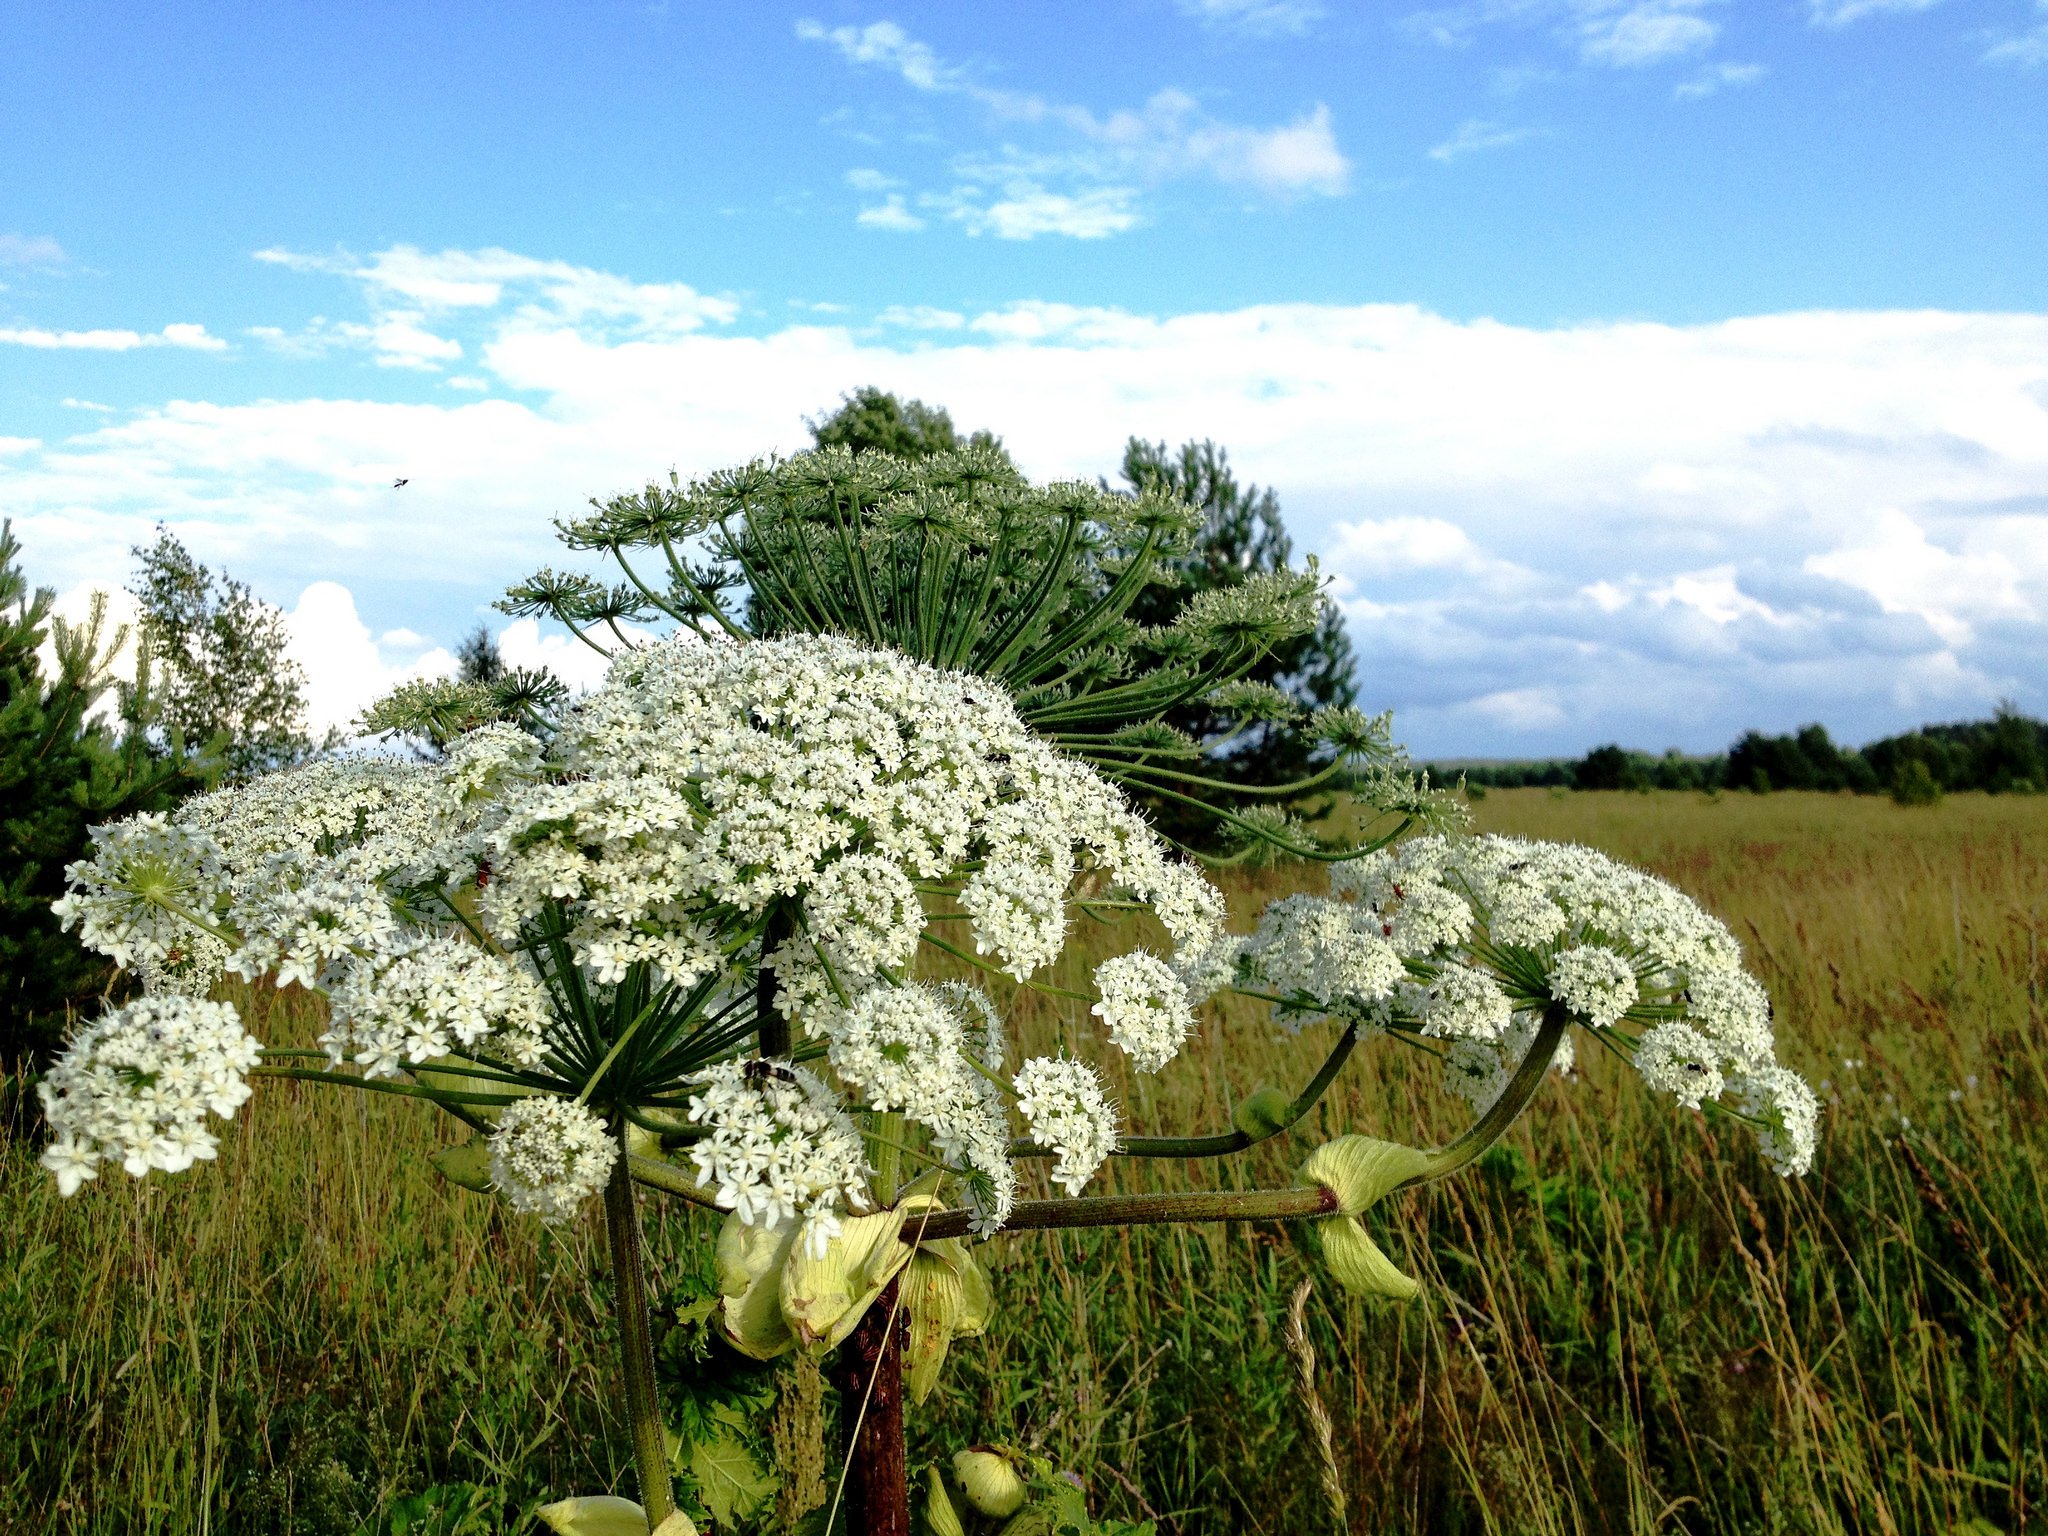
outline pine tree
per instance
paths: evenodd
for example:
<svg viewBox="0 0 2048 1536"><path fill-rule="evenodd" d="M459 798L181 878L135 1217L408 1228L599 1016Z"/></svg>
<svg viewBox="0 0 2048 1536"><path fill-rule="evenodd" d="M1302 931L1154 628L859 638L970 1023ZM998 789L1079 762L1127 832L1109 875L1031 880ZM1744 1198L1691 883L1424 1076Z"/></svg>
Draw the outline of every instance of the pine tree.
<svg viewBox="0 0 2048 1536"><path fill-rule="evenodd" d="M0 1063L18 1063L46 1056L62 1039L71 1021L114 982L114 968L63 932L49 907L63 892L65 865L85 855L91 825L136 812L165 809L203 776L204 765L177 749L149 741L155 711L147 653L139 660L135 685L117 686L109 669L129 638L127 625L107 627L104 598L96 599L87 621L75 627L52 615L53 591L29 588L18 563L19 545L9 525L0 525ZM38 653L52 641L56 672L46 678ZM100 716L110 694L117 706L112 724Z"/></svg>
<svg viewBox="0 0 2048 1536"><path fill-rule="evenodd" d="M463 683L489 685L497 684L505 675L506 668L499 646L485 623L480 621L460 643L457 650L458 680Z"/></svg>
<svg viewBox="0 0 2048 1536"><path fill-rule="evenodd" d="M1274 490L1238 482L1225 450L1210 440L1186 442L1178 451L1133 437L1126 446L1121 477L1134 493L1153 487L1168 491L1202 511L1203 524L1187 552L1173 563L1181 588L1148 591L1132 609L1133 619L1155 623L1192 592L1234 586L1252 575L1288 567L1294 552ZM1305 709L1356 705L1355 657L1337 607L1326 600L1315 630L1276 650L1250 676L1278 688ZM1298 731L1264 725L1218 752L1217 772L1244 783L1277 783L1298 777L1308 763L1311 745ZM1169 715L1169 721L1201 741L1215 738L1219 722L1207 711L1195 706Z"/></svg>

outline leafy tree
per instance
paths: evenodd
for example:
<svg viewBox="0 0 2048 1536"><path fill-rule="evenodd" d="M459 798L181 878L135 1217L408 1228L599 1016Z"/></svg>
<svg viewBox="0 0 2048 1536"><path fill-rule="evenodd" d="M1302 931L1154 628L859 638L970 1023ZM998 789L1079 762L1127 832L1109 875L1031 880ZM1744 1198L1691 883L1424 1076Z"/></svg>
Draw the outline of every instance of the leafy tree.
<svg viewBox="0 0 2048 1536"><path fill-rule="evenodd" d="M131 590L142 606L142 639L162 671L158 722L174 738L193 743L225 738L225 761L230 774L240 778L293 761L313 749L307 727L304 671L286 655L289 636L282 610L255 597L248 586L197 562L170 531L160 525L155 543L132 550L141 565Z"/></svg>
<svg viewBox="0 0 2048 1536"><path fill-rule="evenodd" d="M1134 494L1159 491L1194 506L1202 521L1183 551L1166 563L1178 587L1150 587L1134 606L1130 617L1141 623L1158 623L1193 594L1238 586L1252 576L1288 569L1294 552L1274 490L1238 482L1225 450L1210 440L1186 442L1178 451L1133 437L1126 446L1121 476ZM1271 685L1304 710L1356 705L1355 656L1336 605L1323 598L1314 627L1277 647L1250 672L1247 681ZM1272 783L1300 777L1314 751L1314 742L1284 721L1267 722L1227 740L1227 724L1212 708L1192 703L1168 714L1167 721L1202 742L1217 743L1212 754L1222 775L1246 783Z"/></svg>
<svg viewBox="0 0 2048 1536"><path fill-rule="evenodd" d="M64 892L64 867L87 852L89 826L135 812L164 809L203 774L203 765L176 748L152 747L148 738L156 707L145 650L132 687L117 686L109 668L130 637L126 626L107 627L104 598L96 599L85 623L74 626L52 615L53 591L29 588L18 563L19 545L9 525L0 525L0 1063L43 1057L60 1042L71 1019L114 982L114 968L63 932L49 907ZM55 673L46 677L39 654L48 641L54 653ZM112 724L100 717L111 693L116 705Z"/></svg>
<svg viewBox="0 0 2048 1536"><path fill-rule="evenodd" d="M906 401L873 386L866 386L844 395L841 404L827 416L806 422L818 447L844 447L856 453L876 451L910 462L971 446L1001 452L1001 440L985 430L962 439L946 410L914 399Z"/></svg>

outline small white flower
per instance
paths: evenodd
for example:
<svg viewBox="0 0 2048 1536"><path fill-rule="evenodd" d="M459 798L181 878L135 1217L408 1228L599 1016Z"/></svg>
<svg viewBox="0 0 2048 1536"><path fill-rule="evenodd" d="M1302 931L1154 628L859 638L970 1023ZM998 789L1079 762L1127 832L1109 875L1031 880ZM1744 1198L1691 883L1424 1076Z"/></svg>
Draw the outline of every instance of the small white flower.
<svg viewBox="0 0 2048 1536"><path fill-rule="evenodd" d="M137 1178L152 1170L178 1172L215 1155L216 1139L203 1123L207 1116L229 1117L252 1095L245 1076L259 1059L260 1044L242 1028L233 1005L166 993L146 996L107 1012L74 1036L37 1088L53 1138L42 1159L67 1196L95 1175L99 1161L113 1160Z"/></svg>
<svg viewBox="0 0 2048 1536"><path fill-rule="evenodd" d="M1688 1024L1670 1022L1657 1025L1643 1036L1634 1053L1634 1065L1647 1087L1671 1093L1683 1107L1698 1109L1705 1101L1719 1097L1724 1081L1719 1065L1721 1054L1713 1042Z"/></svg>

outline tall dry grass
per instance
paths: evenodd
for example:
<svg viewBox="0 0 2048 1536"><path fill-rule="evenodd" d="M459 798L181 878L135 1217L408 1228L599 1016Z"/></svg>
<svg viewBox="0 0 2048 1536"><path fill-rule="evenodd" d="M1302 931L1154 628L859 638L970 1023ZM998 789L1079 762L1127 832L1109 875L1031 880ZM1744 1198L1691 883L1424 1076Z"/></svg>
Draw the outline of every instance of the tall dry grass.
<svg viewBox="0 0 2048 1536"><path fill-rule="evenodd" d="M2043 1365L2048 1077L2041 994L2048 983L2048 819L2039 800L1956 797L1932 810L1818 796L1553 795L1497 791L1476 808L1483 828L1586 841L1675 879L1735 926L1777 1001L1784 1054L1825 1088L1830 1105L1815 1175L1787 1185L1760 1163L1743 1132L1671 1110L1597 1060L1552 1090L1481 1166L1378 1213L1380 1240L1425 1286L1410 1305L1351 1301L1323 1286L1306 1318L1353 1532L2013 1532L2048 1527L2048 1365ZM601 1248L585 1229L553 1236L439 1180L422 1157L444 1133L413 1107L271 1084L214 1167L138 1186L117 1176L64 1203L16 1149L0 1165L0 1531L344 1531L392 1493L460 1479L504 1489L513 1514L549 1494L616 1484L626 1444L606 1401ZM990 1245L1002 1314L988 1338L962 1344L935 1399L912 1418L914 1456L993 1438L1029 1443L1085 1477L1100 1508L1183 1532L1335 1530L1283 1334L1303 1262L1285 1228L1240 1226L1017 1236ZM1427 1141L1457 1128L1428 1061L1381 1045L1354 1066L1302 1134L1223 1165L1116 1165L1112 1188L1284 1182L1309 1145L1346 1129ZM1119 1084L1133 1127L1222 1127L1234 1101L1262 1082L1300 1083L1323 1047L1237 1007L1166 1074ZM678 1214L654 1234L664 1266L695 1269L710 1226ZM1084 1024L1038 1005L1022 1025L1040 1043ZM1237 882L1243 904L1286 884L1267 875Z"/></svg>

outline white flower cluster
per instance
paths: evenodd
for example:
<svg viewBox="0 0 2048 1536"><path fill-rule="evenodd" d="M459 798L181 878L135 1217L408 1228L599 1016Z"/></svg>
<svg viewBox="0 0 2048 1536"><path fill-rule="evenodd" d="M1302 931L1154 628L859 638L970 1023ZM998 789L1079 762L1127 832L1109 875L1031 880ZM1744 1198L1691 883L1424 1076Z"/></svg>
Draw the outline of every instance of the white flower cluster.
<svg viewBox="0 0 2048 1536"><path fill-rule="evenodd" d="M488 1040L498 1054L520 1065L533 1065L541 1058L549 1015L547 995L529 970L447 934L421 930L367 956L348 955L329 986L330 1027L319 1039L336 1065L349 1060L364 1066L366 1077L395 1076L406 1063L428 1063L457 1049L471 1053Z"/></svg>
<svg viewBox="0 0 2048 1536"><path fill-rule="evenodd" d="M620 1150L603 1122L584 1105L567 1098L538 1095L520 1099L505 1109L489 1137L492 1183L515 1210L536 1215L556 1225L572 1218L583 1201L603 1188Z"/></svg>
<svg viewBox="0 0 2048 1536"><path fill-rule="evenodd" d="M1076 1196L1118 1146L1118 1116L1092 1067L1070 1058L1040 1058L1027 1061L1014 1079L1018 1106L1035 1140L1058 1155L1050 1176Z"/></svg>
<svg viewBox="0 0 2048 1536"><path fill-rule="evenodd" d="M1799 1077L1776 1063L1768 997L1742 966L1741 947L1725 926L1672 886L1587 848L1500 837L1424 837L1333 867L1331 897L1295 896L1272 903L1245 949L1245 971L1279 997L1283 1022L1333 1014L1367 1026L1400 1026L1445 1041L1446 1084L1480 1108L1497 1098L1528 1048L1545 1009L1562 1006L1580 1026L1611 1031L1646 1083L1692 1108L1721 1099L1757 1121L1766 1154L1782 1173L1804 1172L1815 1149L1817 1100ZM1569 1070L1568 1040L1554 1062Z"/></svg>
<svg viewBox="0 0 2048 1536"><path fill-rule="evenodd" d="M830 636L713 644L686 635L626 654L546 744L503 724L458 738L440 762L328 757L195 800L175 814L103 829L58 910L88 943L175 989L201 992L218 969L323 989L330 999L329 1057L389 1077L450 1054L527 1068L546 1061L568 986L606 988L643 973L656 985L734 998L751 986L755 939L774 913L788 935L771 956L775 1006L826 1049L848 1091L914 1116L968 1182L987 1225L1008 1211L1014 1187L1004 1112L988 1078L1001 1076L1005 1045L985 1001L905 984L933 901L958 903L945 932L1020 980L1054 960L1065 944L1074 882L1153 910L1172 942L1169 955L1124 955L1102 967L1104 1032L1142 1071L1162 1068L1190 1033L1195 1007L1229 978L1236 956L1219 895L1194 867L1176 859L1114 785L1030 732L1001 688ZM743 1167L735 1141L714 1182L767 1220L805 1215L844 1178L788 1200Z"/></svg>
<svg viewBox="0 0 2048 1536"><path fill-rule="evenodd" d="M52 1138L41 1159L67 1197L95 1175L102 1159L118 1159L126 1171L137 1178L152 1169L175 1173L216 1155L217 1139L205 1126L206 1116L230 1117L251 1094L245 1075L258 1059L259 1043L243 1029L233 1006L170 994L143 998L109 1011L77 1034L37 1088Z"/></svg>
<svg viewBox="0 0 2048 1536"><path fill-rule="evenodd" d="M1000 1033L984 1027L994 1012L973 988L912 985L876 988L862 994L835 1024L827 1058L843 1083L873 1109L907 1114L931 1129L934 1150L969 1175L968 1188L981 1231L994 1231L1006 1219L1014 1202L1016 1176L1008 1155L1008 1134L1003 1104L994 1084L1003 1062L1004 1042Z"/></svg>
<svg viewBox="0 0 2048 1536"><path fill-rule="evenodd" d="M806 1069L780 1062L727 1061L695 1075L689 1118L710 1132L690 1149L702 1184L714 1189L716 1202L750 1225L777 1226L801 1219L807 1253L822 1259L828 1241L840 1231L839 1208L866 1209L869 1169L860 1134L835 1093Z"/></svg>

